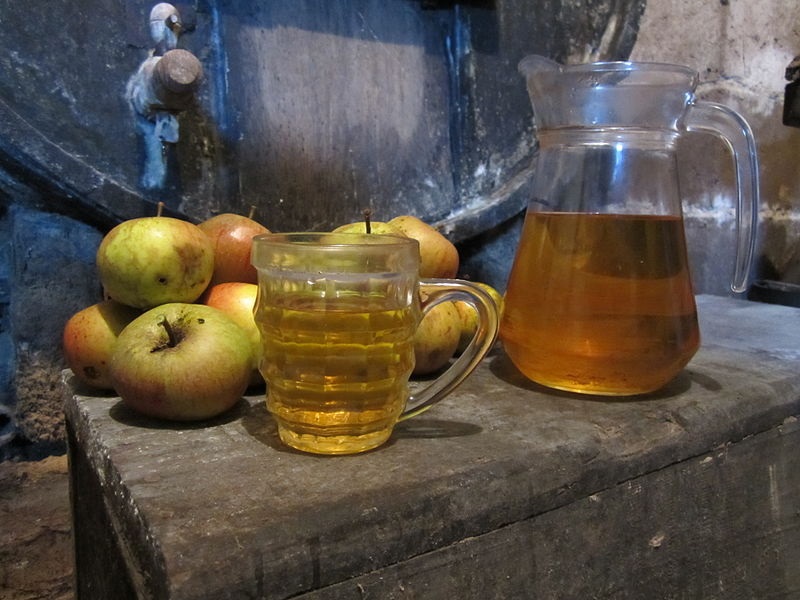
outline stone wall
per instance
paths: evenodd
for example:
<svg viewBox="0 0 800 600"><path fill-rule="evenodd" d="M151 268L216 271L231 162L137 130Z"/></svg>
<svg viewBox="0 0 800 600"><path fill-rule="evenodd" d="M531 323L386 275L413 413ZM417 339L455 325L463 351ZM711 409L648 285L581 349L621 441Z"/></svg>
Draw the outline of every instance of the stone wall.
<svg viewBox="0 0 800 600"><path fill-rule="evenodd" d="M99 300L101 293L94 264L95 253L102 236L98 229L74 219L46 212L19 201L12 204L0 218L0 229L3 233L2 253L4 258L0 280L0 352L3 358L0 365L0 456L38 457L63 451L63 416L58 398L60 391L60 370L63 366L60 337L65 322L74 312Z"/></svg>

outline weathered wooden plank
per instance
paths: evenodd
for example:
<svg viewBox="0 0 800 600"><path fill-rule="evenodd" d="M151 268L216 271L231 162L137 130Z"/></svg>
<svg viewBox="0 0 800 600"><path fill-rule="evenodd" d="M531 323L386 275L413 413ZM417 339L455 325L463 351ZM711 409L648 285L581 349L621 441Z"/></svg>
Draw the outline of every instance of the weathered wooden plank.
<svg viewBox="0 0 800 600"><path fill-rule="evenodd" d="M800 562L800 439L800 422L793 418L774 429L616 485L558 509L336 585L300 596L309 600L381 598L385 599L477 597L485 599L578 598L746 600L754 598L790 598L800 595L800 571L793 567Z"/></svg>
<svg viewBox="0 0 800 600"><path fill-rule="evenodd" d="M724 550L725 520L749 502L759 511L777 501L787 510L760 518L748 513L731 526L731 536L763 524L765 538L785 526L789 541L796 540L798 511L792 500L797 432L786 425L784 441L763 454L755 447L725 463L717 449L734 446L781 428L785 420L800 415L800 339L797 309L704 296L699 302L704 345L684 373L663 391L645 398L622 400L584 397L545 390L523 379L499 350L451 396L427 414L399 425L389 445L362 456L322 458L291 452L282 447L260 396L250 397L230 413L210 423L187 425L158 423L137 416L112 397L90 397L67 386L66 415L97 479L103 502L126 554L117 557L134 574L144 566L154 579L143 591L157 598L286 598L359 579L373 586L382 569L392 568L416 590L457 589L478 585L476 596L527 591L528 582L504 579L526 563L551 566L534 573L543 587L557 581L544 579L551 568L566 576L588 566L595 572L582 585L602 575L601 549L621 555L636 569L634 546L664 533L662 549L687 558L701 552L689 542L706 539L718 555ZM467 580L464 562L472 555L488 569L496 567L495 550L507 545L530 550L496 580L478 568ZM714 518L713 501L722 489L728 496L719 519L706 529L677 523L680 515ZM644 564L638 575L666 585L675 585L684 563L660 572L654 562ZM774 461L777 489L768 496L761 483ZM621 575L599 580L611 590L624 579ZM743 466L757 457L762 461L748 477ZM702 575L725 564L710 559ZM646 495L638 495L629 483L638 480ZM584 554L572 556L565 549L585 546ZM794 555L775 555L776 568ZM571 519L584 520L585 528L571 529ZM562 511L570 517L563 522L551 521ZM725 466L718 477L708 464ZM753 494L741 489L751 479ZM732 574L724 584L736 585Z"/></svg>
<svg viewBox="0 0 800 600"><path fill-rule="evenodd" d="M106 503L105 495L92 462L86 455L86 449L75 436L72 428L67 426L70 476L70 496L76 500L72 504L74 559L76 573L81 573L75 580L77 598L112 598L120 600L136 599L137 595L131 579L136 570L130 568L130 557L126 557L120 545L122 541L116 535ZM116 557L110 562L109 557Z"/></svg>

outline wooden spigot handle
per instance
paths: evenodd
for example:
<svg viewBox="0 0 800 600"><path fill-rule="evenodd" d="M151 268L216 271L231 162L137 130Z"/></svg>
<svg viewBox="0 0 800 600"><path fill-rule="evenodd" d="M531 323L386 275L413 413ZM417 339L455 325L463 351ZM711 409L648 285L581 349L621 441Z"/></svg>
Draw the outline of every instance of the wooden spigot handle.
<svg viewBox="0 0 800 600"><path fill-rule="evenodd" d="M153 74L153 82L156 95L165 105L171 107L175 104L181 105L190 100L192 95L198 87L203 75L203 70L200 61L190 52L180 49L174 49L165 53L155 66Z"/></svg>

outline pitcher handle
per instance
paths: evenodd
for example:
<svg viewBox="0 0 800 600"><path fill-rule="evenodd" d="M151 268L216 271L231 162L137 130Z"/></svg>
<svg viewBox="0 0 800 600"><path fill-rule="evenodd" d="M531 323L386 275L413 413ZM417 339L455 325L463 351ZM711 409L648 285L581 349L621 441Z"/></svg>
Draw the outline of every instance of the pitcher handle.
<svg viewBox="0 0 800 600"><path fill-rule="evenodd" d="M756 144L750 126L742 116L728 107L719 104L707 102L694 102L689 108L686 124L687 131L702 131L714 134L723 139L726 143L733 156L737 191L737 248L735 268L731 288L735 293L746 292L750 268L754 257L758 216L759 196L759 171Z"/></svg>
<svg viewBox="0 0 800 600"><path fill-rule="evenodd" d="M419 287L429 296L422 304L423 315L442 302L449 301L465 301L478 311L478 325L476 333L467 347L451 366L428 386L409 398L408 403L409 407L400 416L398 421L402 421L422 413L445 397L467 378L491 349L497 339L499 323L498 308L493 298L485 291L478 286L466 281L450 279L422 279Z"/></svg>

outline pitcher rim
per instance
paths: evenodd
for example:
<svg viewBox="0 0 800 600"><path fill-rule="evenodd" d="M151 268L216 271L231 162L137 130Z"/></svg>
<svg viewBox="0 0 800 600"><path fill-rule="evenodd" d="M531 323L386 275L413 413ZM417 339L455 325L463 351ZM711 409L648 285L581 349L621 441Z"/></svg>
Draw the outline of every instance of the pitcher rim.
<svg viewBox="0 0 800 600"><path fill-rule="evenodd" d="M564 67L565 69L578 70L606 70L611 71L636 69L637 70L672 71L685 73L689 75L693 75L697 73L693 68L683 65L674 63L651 61L600 61L591 63L584 63L573 65L568 65Z"/></svg>
<svg viewBox="0 0 800 600"><path fill-rule="evenodd" d="M533 66L525 64L532 62L537 58L552 62L553 66L558 68L558 72L610 72L633 71L656 71L682 73L693 79L699 75L696 70L689 66L677 63L653 61L614 60L578 63L565 65L539 55L528 55L519 62L519 70L525 74L533 70Z"/></svg>

